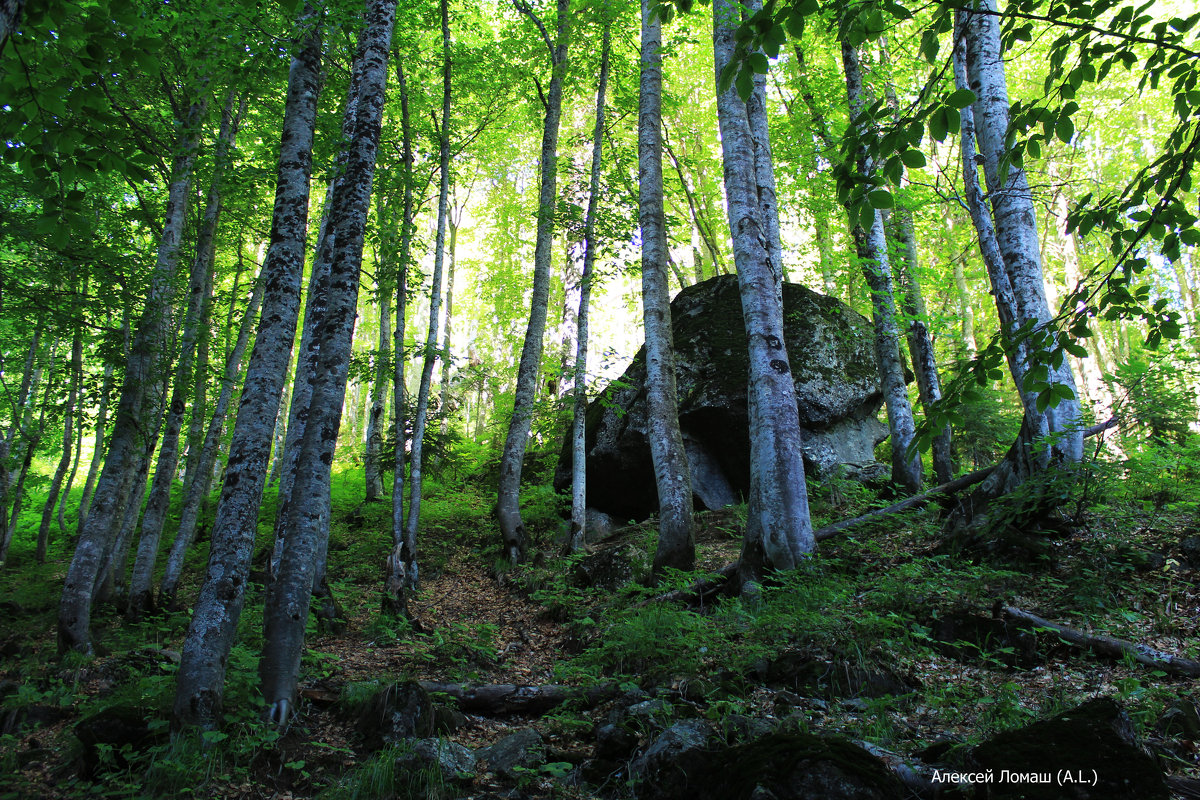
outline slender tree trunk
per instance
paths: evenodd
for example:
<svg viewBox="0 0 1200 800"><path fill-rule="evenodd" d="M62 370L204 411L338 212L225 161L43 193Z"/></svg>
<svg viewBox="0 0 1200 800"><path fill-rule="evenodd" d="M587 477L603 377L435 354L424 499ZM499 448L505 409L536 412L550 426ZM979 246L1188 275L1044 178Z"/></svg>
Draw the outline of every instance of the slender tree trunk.
<svg viewBox="0 0 1200 800"><path fill-rule="evenodd" d="M6 434L0 441L0 539L6 539L10 520L17 515L9 513L10 509L12 476L7 464L18 435L27 424L27 420L31 412L31 400L34 381L35 362L45 322L39 320L36 326L27 351L21 382L12 411L12 422Z"/></svg>
<svg viewBox="0 0 1200 800"><path fill-rule="evenodd" d="M69 474L60 494L57 512L57 522L60 536L65 538L68 534L64 516L70 493L80 465L82 449L84 416L81 400L81 395L83 378L82 369L82 358L75 375L76 392L74 422L74 453Z"/></svg>
<svg viewBox="0 0 1200 800"><path fill-rule="evenodd" d="M900 359L893 279L888 257L882 214L876 209L868 228L856 223L853 230L857 254L871 291L877 362L886 405L891 440L893 480L910 493L919 493L922 480L922 466L919 453L909 453L915 438L915 426ZM863 76L858 51L843 41L842 58L845 71L851 118L857 118L868 104L863 85ZM867 176L873 175L874 166L864 151L856 154L858 172Z"/></svg>
<svg viewBox="0 0 1200 800"><path fill-rule="evenodd" d="M39 527L36 548L36 559L39 564L45 562L49 542L50 526L65 474L70 465L75 436L73 426L77 424L75 419L82 369L82 327L76 327L72 338L70 378L67 400L63 410L64 415L62 449L62 454L52 478Z"/></svg>
<svg viewBox="0 0 1200 800"><path fill-rule="evenodd" d="M530 431L547 315L550 278L550 265L554 235L554 212L557 199L557 146L562 105L562 91L566 72L570 16L570 0L557 0L557 39L552 43L541 22L523 0L516 0L518 9L529 17L538 28L550 52L551 79L547 93L541 154L540 190L530 314L518 367L513 410L501 458L497 505L497 511L506 557L514 564L523 560L526 546L525 529L520 513L519 500L522 469Z"/></svg>
<svg viewBox="0 0 1200 800"><path fill-rule="evenodd" d="M170 609L177 608L176 596L187 552L193 542L198 521L203 512L204 502L210 492L210 481L219 462L219 452L228 410L236 385L244 352L266 290L265 282L268 276L264 275L255 284L250 301L242 320L222 379L221 390L215 403L197 463L197 475L185 492L180 514L180 522L166 560L159 590L159 607ZM260 322L260 335L264 323ZM231 445L230 458L234 454Z"/></svg>
<svg viewBox="0 0 1200 800"><path fill-rule="evenodd" d="M24 502L24 485L29 472L34 454L41 441L44 432L46 415L52 390L57 342L52 342L47 366L37 365L29 389L28 395L31 401L44 375L45 383L37 420L33 420L33 406L27 402L19 425L25 450L18 469L12 496L12 504L9 518L6 526L0 530L0 565L6 563L13 538L17 529Z"/></svg>
<svg viewBox="0 0 1200 800"><path fill-rule="evenodd" d="M772 227L763 223L762 181L757 171L774 167L757 156L748 108L732 88L718 95L718 115L721 131L726 196L740 290L743 317L749 343L749 410L751 481L747 526L737 579L746 590L769 569L793 569L815 548L804 476L803 453L794 383L784 342L782 301L780 296L781 266L771 260L779 250L766 244ZM739 14L729 0L716 0L713 11L715 70L718 77L731 58Z"/></svg>
<svg viewBox="0 0 1200 800"><path fill-rule="evenodd" d="M115 367L112 362L107 362L105 366L100 392L93 444L93 453L85 483L80 499L76 532L77 537L81 534L88 515L96 480L104 460L104 448L108 418L109 401L113 388ZM129 332L128 316L122 321L122 331L127 341Z"/></svg>
<svg viewBox="0 0 1200 800"><path fill-rule="evenodd" d="M1047 329L1052 317L1045 295L1035 212L1026 173L1006 160L1009 105L996 6L993 0L978 0L983 13L960 12L968 75L976 99L973 109L976 137L989 191L997 241L1015 301L1018 325L1031 324L1049 350L1054 346L1053 331ZM1041 472L1054 463L1072 464L1081 460L1083 451L1079 404L1069 364L1064 359L1058 367L1048 363L1046 384L1067 386L1072 396L1040 411L1026 407L1025 425L1029 438L1031 463ZM1033 448L1033 442L1053 435L1046 447Z"/></svg>
<svg viewBox="0 0 1200 800"><path fill-rule="evenodd" d="M212 329L213 291L214 278L213 270L209 268L205 275L205 282L202 288L194 371L194 393L187 437L188 454L185 463L185 475L181 493L186 497L194 480L207 480L199 477L199 463L204 441L208 416L208 394L210 355L211 344L213 340Z"/></svg>
<svg viewBox="0 0 1200 800"><path fill-rule="evenodd" d="M192 105L183 124L168 197L165 222L145 307L134 337L107 457L96 488L89 514L67 574L59 609L58 644L60 652L69 650L91 653L90 629L92 594L102 561L120 522L118 493L128 474L136 469L137 454L145 445L142 427L145 418L146 392L165 368L167 335L172 280L175 272L185 217L187 197L205 103L197 102Z"/></svg>
<svg viewBox="0 0 1200 800"><path fill-rule="evenodd" d="M963 343L968 355L975 355L977 347L974 326L974 310L970 299L966 277L966 257L964 252L958 252L952 259L956 292L957 305L961 321L961 328ZM948 237L953 248L955 224L952 213L947 209L945 219Z"/></svg>
<svg viewBox="0 0 1200 800"><path fill-rule="evenodd" d="M437 359L438 330L447 224L449 215L450 151L449 133L451 101L451 47L447 0L440 0L443 42L443 99L440 132L440 164L441 176L428 331L425 343L423 364L414 419L410 466L410 495L406 526L406 535L415 539L418 528L422 490L423 450L432 377Z"/></svg>
<svg viewBox="0 0 1200 800"><path fill-rule="evenodd" d="M207 574L194 607L192 621L182 649L173 714L175 726L213 726L220 721L225 670L243 604L273 428L291 354L298 317L308 213L313 136L320 83L321 42L317 15L307 3L296 25L303 38L290 68L269 249L262 270L263 306L229 450L226 475L214 523Z"/></svg>
<svg viewBox="0 0 1200 800"><path fill-rule="evenodd" d="M667 281L667 241L664 211L661 142L662 69L661 64L661 22L655 2L643 0L641 7L641 67L638 144L639 160L639 220L642 243L642 287L647 393L647 438L651 449L659 506L659 538L653 566L656 575L667 568L686 570L694 569L695 549L691 476L679 426L669 292Z"/></svg>
<svg viewBox="0 0 1200 800"><path fill-rule="evenodd" d="M192 389L194 357L198 337L204 292L214 265L216 233L221 211L221 180L236 133L239 121L246 108L245 95L235 118L234 111L235 94L230 90L222 113L214 161L214 170L198 235L195 255L191 270L187 303L183 322L180 349L156 467L144 514L126 612L127 619L134 621L153 608L153 573L179 459L179 440L187 407L187 399Z"/></svg>
<svg viewBox="0 0 1200 800"><path fill-rule="evenodd" d="M331 469L345 395L366 224L384 103L387 61L397 0L369 0L356 60L361 65L356 106L355 136L347 145L346 169L335 191L329 226L333 233L328 245L333 247L325 293L327 310L314 334L319 343L320 354L311 378L312 396L292 478L292 498L284 524L283 547L277 574L269 587L264 622L264 646L260 669L268 718L281 726L291 717L314 581L314 557L327 534Z"/></svg>
<svg viewBox="0 0 1200 800"><path fill-rule="evenodd" d="M571 433L572 441L572 507L570 531L566 547L567 552L578 552L584 546L586 531L586 453L585 430L587 403L587 371L589 307L597 242L595 230L599 204L605 112L605 101L609 68L611 21L606 6L601 13L605 13L599 77L596 96L596 119L594 129L588 205L586 215L583 244L583 263L581 275L573 385L574 403Z"/></svg>
<svg viewBox="0 0 1200 800"><path fill-rule="evenodd" d="M449 221L449 227L446 272L446 286L443 343L440 355L442 364L440 395L440 435L445 442L449 430L450 406L451 402L450 391L452 331L453 295L455 275L457 234L459 220L452 215Z"/></svg>
<svg viewBox="0 0 1200 800"><path fill-rule="evenodd" d="M398 59L397 74L401 107L401 120L403 179L399 250L396 266L396 322L393 338L394 350L393 403L395 420L393 445L395 453L392 498L392 521L393 547L387 559L382 609L385 614L409 617L408 598L417 588L419 576L415 535L409 536L404 517L404 480L407 440L406 436L407 392L405 380L405 335L408 267L413 233L414 200L413 195L413 152L406 80L402 64Z"/></svg>
<svg viewBox="0 0 1200 800"><path fill-rule="evenodd" d="M390 309L391 301L390 280L386 280L382 273L382 263L380 260L376 281L379 304L379 335L374 380L371 395L371 407L368 421L364 462L365 502L379 502L385 497L380 462L382 446L386 393L388 389L391 328Z"/></svg>

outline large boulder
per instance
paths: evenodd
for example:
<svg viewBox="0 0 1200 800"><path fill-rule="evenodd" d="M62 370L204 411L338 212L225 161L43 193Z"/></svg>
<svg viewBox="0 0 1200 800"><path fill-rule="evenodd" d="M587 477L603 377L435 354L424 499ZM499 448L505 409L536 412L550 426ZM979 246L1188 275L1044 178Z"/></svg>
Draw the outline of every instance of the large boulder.
<svg viewBox="0 0 1200 800"><path fill-rule="evenodd" d="M682 290L671 303L680 425L692 472L694 493L702 506L713 510L746 497L749 491L748 348L736 276L719 276ZM818 294L798 284L784 284L785 340L795 384L801 426L804 432L806 469L820 476L843 464L873 463L875 447L888 433L876 417L882 402L870 322L836 299ZM642 519L657 510L657 495L646 431L645 352L642 348L622 377L608 386L589 406L586 431L589 505L617 517ZM571 483L569 442L560 461L554 485L561 490Z"/></svg>

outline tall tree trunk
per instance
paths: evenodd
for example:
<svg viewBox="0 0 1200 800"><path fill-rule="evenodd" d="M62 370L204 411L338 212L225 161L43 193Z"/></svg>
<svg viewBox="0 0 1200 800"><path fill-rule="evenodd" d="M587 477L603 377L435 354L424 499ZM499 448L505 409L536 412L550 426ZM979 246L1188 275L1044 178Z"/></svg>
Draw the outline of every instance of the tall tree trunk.
<svg viewBox="0 0 1200 800"><path fill-rule="evenodd" d="M369 0L356 60L360 63L354 139L347 143L346 169L335 191L329 226L333 232L327 245L333 247L328 281L324 287L327 311L315 333L320 353L311 378L312 394L305 427L292 477L292 496L282 536L284 544L277 573L268 590L264 623L264 646L260 669L268 718L280 726L288 720L293 706L314 579L314 557L327 534L331 468L345 396L366 223L384 103L388 54L397 0Z"/></svg>
<svg viewBox="0 0 1200 800"><path fill-rule="evenodd" d="M160 585L158 602L160 607L170 609L177 608L176 597L187 551L193 542L198 521L203 512L204 502L210 492L210 482L219 462L218 456L228 410L236 386L242 360L252 328L265 294L267 276L263 275L255 282L250 301L242 320L222 379L221 390L215 403L197 463L197 473L184 495L178 528L167 557ZM260 335L264 324L260 321ZM234 452L231 444L230 459Z"/></svg>
<svg viewBox="0 0 1200 800"><path fill-rule="evenodd" d="M448 11L448 0L440 0L443 46L443 98L440 131L440 184L428 330L423 353L423 365L414 418L410 462L410 495L406 526L406 535L415 539L418 528L422 490L423 450L432 377L437 359L438 325L440 312L443 269L449 208L450 163L451 47Z"/></svg>
<svg viewBox="0 0 1200 800"><path fill-rule="evenodd" d="M643 0L641 7L641 66L638 137L639 169L639 221L642 243L642 289L645 347L647 403L647 438L651 449L659 506L659 538L653 566L656 575L668 568L691 570L695 564L695 548L691 475L679 425L669 292L666 271L668 245L664 212L661 134L662 80L660 7L651 0Z"/></svg>
<svg viewBox="0 0 1200 800"><path fill-rule="evenodd" d="M519 498L522 471L531 425L548 308L551 257L554 235L554 215L557 198L557 146L562 105L563 83L566 75L570 16L570 0L557 0L557 38L552 42L542 23L523 0L513 0L517 6L538 28L549 51L552 74L547 93L541 153L540 188L530 313L517 373L513 410L501 458L497 505L497 514L507 558L514 564L524 559L526 545L524 525L520 515Z"/></svg>
<svg viewBox="0 0 1200 800"><path fill-rule="evenodd" d="M83 378L81 357L75 376L76 391L74 421L74 452L70 470L60 494L57 511L57 523L60 536L67 537L67 530L64 517L70 493L79 468L82 455L83 427L84 414L82 409L81 396Z"/></svg>
<svg viewBox="0 0 1200 800"><path fill-rule="evenodd" d="M982 13L958 12L964 18L962 29L970 87L976 97L973 109L976 137L989 192L996 237L1016 305L1018 325L1032 324L1036 335L1043 335L1047 350L1054 346L1053 331L1046 328L1052 317L1045 295L1035 210L1025 171L1004 159L1007 149L1005 140L1009 125L1009 104L996 7L993 0L978 0ZM1079 404L1069 364L1064 359L1058 367L1048 363L1046 384L1067 386L1073 396L1040 411L1026 407L1025 423L1030 463L1040 472L1055 463L1070 464L1081 461L1083 451ZM1048 439L1046 447L1033 447L1035 441Z"/></svg>
<svg viewBox="0 0 1200 800"><path fill-rule="evenodd" d="M407 442L406 436L407 392L405 381L405 335L408 267L413 233L414 200L413 195L413 154L407 88L402 62L397 58L397 74L401 107L401 121L403 180L399 251L396 263L396 322L393 337L394 350L393 403L395 420L393 445L395 454L392 497L392 521L393 547L387 559L382 610L385 614L409 617L408 598L416 590L419 577L415 535L409 536L404 517L404 478Z"/></svg>
<svg viewBox="0 0 1200 800"><path fill-rule="evenodd" d="M882 214L876 209L868 228L855 223L853 231L857 254L871 291L877 363L886 404L892 451L892 479L910 493L919 493L922 480L922 466L919 453L909 453L915 438L915 426L900 358L893 278L889 263ZM868 105L863 85L863 75L858 51L843 41L842 54L851 118L856 119ZM858 171L865 176L873 175L874 166L865 152L855 153Z"/></svg>
<svg viewBox="0 0 1200 800"><path fill-rule="evenodd" d="M21 432L31 411L31 401L36 359L45 323L39 319L27 350L20 386L12 408L12 422L7 432L0 440L0 538L6 538L9 526L12 476L8 464L14 443Z"/></svg>
<svg viewBox="0 0 1200 800"><path fill-rule="evenodd" d="M205 275L205 283L202 289L194 370L194 393L187 437L188 454L185 463L185 475L181 493L186 497L194 480L208 480L199 476L199 461L204 442L208 415L208 391L211 344L213 340L212 325L214 270L208 269Z"/></svg>
<svg viewBox="0 0 1200 800"><path fill-rule="evenodd" d="M573 387L574 403L571 433L572 447L572 507L570 532L566 547L567 552L578 552L584 546L586 534L586 453L585 430L587 403L587 371L589 307L597 242L595 230L599 204L605 112L605 101L608 79L612 21L606 5L602 10L604 21L600 68L596 97L596 118L593 136L589 194L583 241L583 262L580 285Z"/></svg>
<svg viewBox="0 0 1200 800"><path fill-rule="evenodd" d="M378 345L366 437L366 447L364 456L365 502L378 502L384 498L382 471L380 464L382 445L386 394L388 389L391 328L390 309L392 300L390 282L382 273L382 261L378 261L376 283L379 306L379 326Z"/></svg>
<svg viewBox="0 0 1200 800"><path fill-rule="evenodd" d="M179 440L187 407L187 399L192 389L194 357L205 288L214 265L216 232L221 211L221 180L241 117L245 111L247 98L244 94L240 108L234 116L235 93L230 90L222 113L214 161L214 167L205 208L197 238L196 250L190 274L187 304L183 322L180 349L156 467L144 514L135 564L129 589L129 600L126 611L127 619L136 620L153 606L153 573L179 459Z"/></svg>
<svg viewBox="0 0 1200 800"><path fill-rule="evenodd" d="M174 164L161 240L144 310L137 327L127 365L113 432L88 516L66 577L58 614L58 647L60 652L71 650L91 654L90 625L93 590L105 551L109 548L121 520L118 509L122 504L118 493L128 474L135 470L138 454L145 445L143 426L145 421L146 393L165 369L171 291L186 214L186 201L206 102L192 103L183 123Z"/></svg>
<svg viewBox="0 0 1200 800"><path fill-rule="evenodd" d="M263 307L230 445L225 479L217 509L208 568L182 649L173 714L175 726L214 726L220 719L225 671L243 604L273 428L291 355L299 308L308 212L313 136L320 83L321 47L318 16L307 3L296 25L303 38L290 69L269 248L260 279L264 286Z"/></svg>
<svg viewBox="0 0 1200 800"><path fill-rule="evenodd" d="M450 391L450 381L452 361L451 354L453 324L453 295L455 276L457 235L460 220L452 214L449 223L446 275L445 307L443 333L443 342L440 355L442 364L440 395L440 434L444 442L449 431L450 407L451 402Z"/></svg>
<svg viewBox="0 0 1200 800"><path fill-rule="evenodd" d="M17 528L24 503L24 485L30 469L33 456L41 441L44 431L46 415L53 387L53 375L57 346L57 341L51 343L47 364L36 366L27 394L31 401L45 375L45 384L36 422L33 417L33 407L30 402L26 402L19 424L24 452L18 469L12 496L12 504L7 524L0 531L0 566L7 562L9 550Z"/></svg>
<svg viewBox="0 0 1200 800"><path fill-rule="evenodd" d="M93 443L93 452L83 490L80 499L76 532L77 538L82 532L90 509L90 505L97 477L104 460L104 446L107 429L109 400L113 389L115 366L110 360L105 365L101 387ZM129 326L128 311L122 321L121 331L124 339L128 342L129 334Z"/></svg>
<svg viewBox="0 0 1200 800"><path fill-rule="evenodd" d="M82 372L82 327L76 327L72 339L70 373L68 395L63 411L64 416L62 446L62 454L53 475L39 526L36 548L36 559L39 564L45 562L49 541L50 527L54 511L66 472L70 465L75 436L73 426L77 424L75 417Z"/></svg>
<svg viewBox="0 0 1200 800"><path fill-rule="evenodd" d="M749 410L751 481L747 525L738 574L739 584L746 590L769 569L794 569L815 548L804 475L802 442L794 384L784 341L782 300L780 294L781 266L771 260L780 250L767 244L771 226L762 222L764 181L758 174L760 169L773 169L769 161L756 156L753 132L747 106L731 87L717 96L729 221L739 282L743 318L749 344ZM716 0L713 11L715 71L718 78L731 57L740 13L728 0Z"/></svg>
<svg viewBox="0 0 1200 800"><path fill-rule="evenodd" d="M966 277L966 254L960 251L952 257L954 279L955 281L957 305L961 320L961 331L964 346L968 355L975 355L977 347L974 326L974 310L970 299ZM945 214L945 222L951 247L954 247L954 236L955 224L952 212L947 208Z"/></svg>

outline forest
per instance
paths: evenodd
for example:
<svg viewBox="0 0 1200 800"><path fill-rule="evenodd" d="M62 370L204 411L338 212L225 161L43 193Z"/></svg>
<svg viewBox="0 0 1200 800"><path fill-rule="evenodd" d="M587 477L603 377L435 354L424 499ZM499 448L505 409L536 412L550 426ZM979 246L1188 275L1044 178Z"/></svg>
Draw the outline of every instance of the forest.
<svg viewBox="0 0 1200 800"><path fill-rule="evenodd" d="M1189 0L640 0L0 0L0 798L713 798L1200 798L1200 198L1200 14Z"/></svg>

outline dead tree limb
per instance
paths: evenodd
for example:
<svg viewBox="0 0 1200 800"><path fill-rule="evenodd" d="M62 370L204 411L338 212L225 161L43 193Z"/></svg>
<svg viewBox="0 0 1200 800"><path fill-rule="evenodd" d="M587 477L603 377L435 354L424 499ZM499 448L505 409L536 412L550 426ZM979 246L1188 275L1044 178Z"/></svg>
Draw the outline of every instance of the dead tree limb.
<svg viewBox="0 0 1200 800"><path fill-rule="evenodd" d="M814 535L817 541L823 541L837 535L845 530L879 518L921 506L941 496L953 494L983 481L998 468L999 463L964 475L917 495L912 496L885 508L874 510L860 516L837 522L819 529ZM1117 418L1113 417L1107 421L1088 428L1083 433L1085 439L1117 425Z"/></svg>
<svg viewBox="0 0 1200 800"><path fill-rule="evenodd" d="M548 684L539 686L503 684L475 686L422 680L418 682L425 691L451 698L461 711L489 716L513 714L541 715L568 701L579 701L589 708L619 694L615 685L591 687L577 687Z"/></svg>
<svg viewBox="0 0 1200 800"><path fill-rule="evenodd" d="M1087 634L1075 629L1054 623L1023 610L1009 606L1003 606L1001 610L1004 616L1025 625L1050 630L1067 642L1088 648L1099 655L1112 658L1130 657L1142 664L1174 675L1193 678L1200 677L1200 662L1184 658L1143 645L1109 637Z"/></svg>

